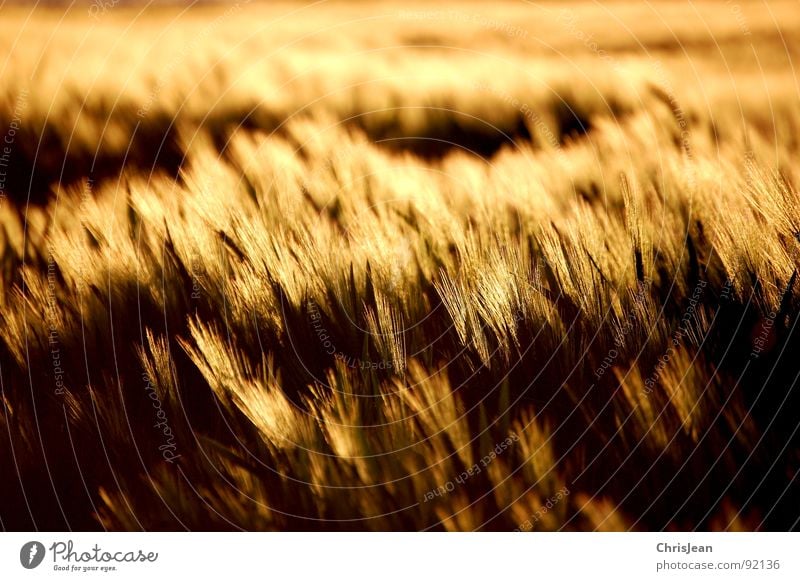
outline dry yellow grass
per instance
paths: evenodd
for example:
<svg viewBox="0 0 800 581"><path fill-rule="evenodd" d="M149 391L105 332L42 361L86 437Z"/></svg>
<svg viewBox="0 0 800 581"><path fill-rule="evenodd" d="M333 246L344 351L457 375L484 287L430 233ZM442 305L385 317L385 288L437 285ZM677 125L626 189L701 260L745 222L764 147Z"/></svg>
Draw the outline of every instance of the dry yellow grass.
<svg viewBox="0 0 800 581"><path fill-rule="evenodd" d="M86 10L1 8L0 129L15 127L0 212L2 262L0 368L2 380L0 522L4 528L489 530L786 529L798 526L796 341L800 100L794 68L800 34L792 2L748 3L503 3L490 7L459 1L440 9L396 3L239 4L188 10L112 8L91 18Z"/></svg>

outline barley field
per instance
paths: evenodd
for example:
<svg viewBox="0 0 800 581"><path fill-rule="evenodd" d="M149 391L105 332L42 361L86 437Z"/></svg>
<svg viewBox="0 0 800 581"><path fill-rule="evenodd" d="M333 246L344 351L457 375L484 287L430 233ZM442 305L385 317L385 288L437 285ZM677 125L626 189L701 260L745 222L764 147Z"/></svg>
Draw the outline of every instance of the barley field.
<svg viewBox="0 0 800 581"><path fill-rule="evenodd" d="M800 82L794 66L800 54L800 17L793 1L524 2L248 2L144 4L98 0L81 4L0 4L0 526L5 530L408 530L460 531L795 530L800 519L800 397L797 389L800 303Z"/></svg>

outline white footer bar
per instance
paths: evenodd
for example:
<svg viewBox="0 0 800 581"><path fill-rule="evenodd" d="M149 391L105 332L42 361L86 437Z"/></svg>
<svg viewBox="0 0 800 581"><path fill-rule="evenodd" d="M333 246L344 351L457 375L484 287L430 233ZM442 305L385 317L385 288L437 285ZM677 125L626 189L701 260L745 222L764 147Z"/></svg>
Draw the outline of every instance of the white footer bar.
<svg viewBox="0 0 800 581"><path fill-rule="evenodd" d="M0 533L0 579L104 579L115 580L168 579L172 575L187 575L200 579L284 579L349 581L453 579L459 581L501 579L666 579L670 578L800 580L800 536L788 533L417 533Z"/></svg>

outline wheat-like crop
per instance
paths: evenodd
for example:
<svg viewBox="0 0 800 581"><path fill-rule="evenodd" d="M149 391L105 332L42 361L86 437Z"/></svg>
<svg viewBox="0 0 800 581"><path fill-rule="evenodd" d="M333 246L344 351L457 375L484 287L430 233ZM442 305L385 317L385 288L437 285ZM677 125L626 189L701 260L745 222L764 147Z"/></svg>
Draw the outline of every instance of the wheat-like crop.
<svg viewBox="0 0 800 581"><path fill-rule="evenodd" d="M791 64L800 36L792 2L772 2L781 23L746 5L749 49L741 47L742 24L719 3L699 2L694 10L712 26L708 34L685 24L690 9L669 3L659 7L664 29L645 19L645 5L453 5L450 13L390 3L324 5L312 13L254 3L179 12L167 8L136 14L120 6L96 19L73 9L3 8L0 129L14 127L0 201L0 381L0 525L6 529L491 530L788 529L798 524L797 363L793 360L800 295L796 282L800 236L797 85Z"/></svg>

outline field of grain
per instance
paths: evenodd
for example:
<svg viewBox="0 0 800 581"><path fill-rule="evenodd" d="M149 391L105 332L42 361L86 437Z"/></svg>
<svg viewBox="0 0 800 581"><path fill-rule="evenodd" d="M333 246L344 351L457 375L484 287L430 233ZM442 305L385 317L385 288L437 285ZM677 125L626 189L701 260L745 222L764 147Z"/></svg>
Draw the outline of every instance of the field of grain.
<svg viewBox="0 0 800 581"><path fill-rule="evenodd" d="M142 7L99 0L87 6L0 6L0 528L7 530L792 530L800 521L798 351L800 216L800 84L794 67L800 48L796 1L727 1L425 3L336 1L311 4L250 2Z"/></svg>

